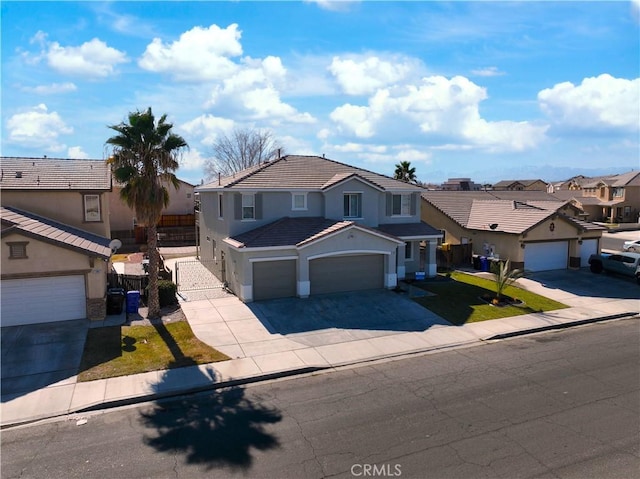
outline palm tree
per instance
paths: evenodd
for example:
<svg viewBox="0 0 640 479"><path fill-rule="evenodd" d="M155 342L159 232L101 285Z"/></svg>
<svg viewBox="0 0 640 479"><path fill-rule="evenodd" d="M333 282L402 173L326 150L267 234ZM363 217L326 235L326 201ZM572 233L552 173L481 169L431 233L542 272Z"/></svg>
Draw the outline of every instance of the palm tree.
<svg viewBox="0 0 640 479"><path fill-rule="evenodd" d="M515 281L523 276L523 271L516 269L512 270L510 267L510 260L507 261L498 263L494 269L494 280L496 287L496 297L499 301L502 299L503 293L507 286L511 286Z"/></svg>
<svg viewBox="0 0 640 479"><path fill-rule="evenodd" d="M409 183L415 183L417 180L415 173L415 168L411 167L411 163L408 161L402 161L396 165L394 176L395 179Z"/></svg>
<svg viewBox="0 0 640 479"><path fill-rule="evenodd" d="M121 197L129 207L134 209L138 222L147 227L147 243L149 258L148 318L160 317L160 310L158 290L158 280L159 258L157 248L157 224L161 216L162 209L169 204L169 193L164 185L172 184L177 190L179 183L174 173L178 166L179 155L183 148L188 148L186 141L180 136L171 132L173 124L166 121L167 115L162 115L157 122L150 107L145 111L129 112L128 123L107 126L118 134L106 140L106 144L112 146L112 156L106 161L112 165L114 178L124 185L121 191Z"/></svg>

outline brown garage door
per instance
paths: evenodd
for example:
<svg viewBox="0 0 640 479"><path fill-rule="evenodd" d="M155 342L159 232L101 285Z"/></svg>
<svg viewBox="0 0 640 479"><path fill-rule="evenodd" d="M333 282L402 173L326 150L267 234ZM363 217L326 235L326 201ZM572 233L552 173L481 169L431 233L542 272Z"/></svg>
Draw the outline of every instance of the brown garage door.
<svg viewBox="0 0 640 479"><path fill-rule="evenodd" d="M253 263L253 300L259 300L296 296L296 260L281 260L279 261L266 261Z"/></svg>
<svg viewBox="0 0 640 479"><path fill-rule="evenodd" d="M374 289L384 288L384 255L374 254L372 255L360 255L338 256L314 259L310 261L310 282L311 294L321 294L337 292Z"/></svg>

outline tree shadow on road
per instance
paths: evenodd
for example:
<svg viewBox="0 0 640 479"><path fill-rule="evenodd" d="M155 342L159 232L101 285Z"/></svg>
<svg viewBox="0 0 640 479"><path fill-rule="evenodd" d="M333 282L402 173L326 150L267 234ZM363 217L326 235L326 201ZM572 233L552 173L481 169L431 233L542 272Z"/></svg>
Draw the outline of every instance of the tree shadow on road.
<svg viewBox="0 0 640 479"><path fill-rule="evenodd" d="M248 470L253 464L252 449L263 451L280 447L277 437L267 431L266 426L280 422L283 417L277 409L258 404L246 397L244 387L234 386L216 390L209 394L155 402L151 410L141 412L143 425L156 430L155 434L145 436L144 440L146 444L161 452L184 455L186 464L203 465L208 469L219 467L227 467L233 470ZM198 368L180 368L167 370L162 379L154 388L159 392L168 390L162 383L174 384L182 379L194 384L202 383L196 375L208 376ZM208 380L212 383L218 382L214 371L210 370Z"/></svg>

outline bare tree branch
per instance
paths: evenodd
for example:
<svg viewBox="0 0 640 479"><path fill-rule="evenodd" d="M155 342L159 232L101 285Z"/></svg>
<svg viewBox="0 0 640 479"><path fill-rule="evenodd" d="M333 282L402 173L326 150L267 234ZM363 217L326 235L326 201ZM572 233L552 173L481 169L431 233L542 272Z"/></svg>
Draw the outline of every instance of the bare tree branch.
<svg viewBox="0 0 640 479"><path fill-rule="evenodd" d="M212 150L213 158L206 161L204 169L208 179L213 179L219 175L224 177L258 164L275 159L284 154L284 147L266 130L244 129L236 129L228 136L223 134L215 143Z"/></svg>

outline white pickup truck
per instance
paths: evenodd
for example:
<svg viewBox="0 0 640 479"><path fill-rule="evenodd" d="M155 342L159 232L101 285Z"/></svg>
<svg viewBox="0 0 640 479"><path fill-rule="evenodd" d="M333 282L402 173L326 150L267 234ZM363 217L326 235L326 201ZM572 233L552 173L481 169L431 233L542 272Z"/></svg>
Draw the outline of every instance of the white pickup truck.
<svg viewBox="0 0 640 479"><path fill-rule="evenodd" d="M591 255L588 261L592 272L598 274L604 271L622 274L628 276L635 277L639 285L640 283L640 253L628 252L622 252L618 253L604 253Z"/></svg>

